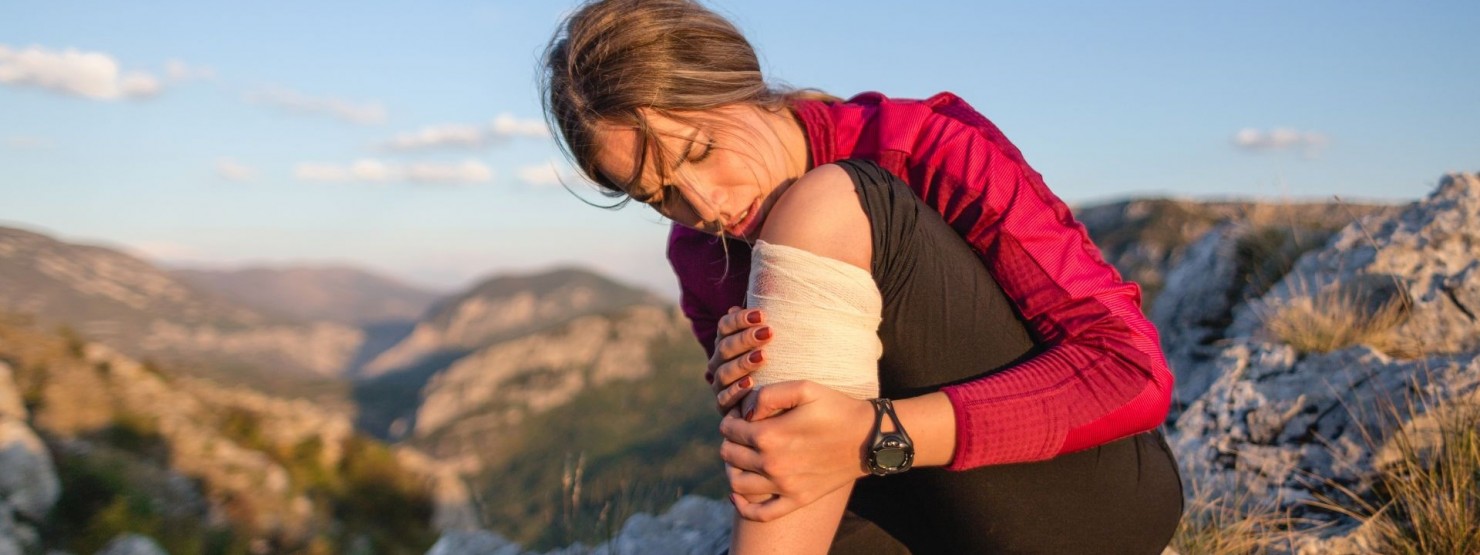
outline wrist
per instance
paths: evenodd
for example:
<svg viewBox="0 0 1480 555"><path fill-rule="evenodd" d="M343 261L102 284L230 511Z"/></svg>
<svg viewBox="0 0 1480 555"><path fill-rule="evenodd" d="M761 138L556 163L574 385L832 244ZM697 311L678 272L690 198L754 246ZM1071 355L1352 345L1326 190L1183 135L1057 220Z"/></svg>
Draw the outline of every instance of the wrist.
<svg viewBox="0 0 1480 555"><path fill-rule="evenodd" d="M925 395L893 401L895 412L914 444L914 466L944 466L950 463L953 457L956 443L956 423L954 409L946 395L940 391ZM885 431L892 431L892 422L885 418Z"/></svg>

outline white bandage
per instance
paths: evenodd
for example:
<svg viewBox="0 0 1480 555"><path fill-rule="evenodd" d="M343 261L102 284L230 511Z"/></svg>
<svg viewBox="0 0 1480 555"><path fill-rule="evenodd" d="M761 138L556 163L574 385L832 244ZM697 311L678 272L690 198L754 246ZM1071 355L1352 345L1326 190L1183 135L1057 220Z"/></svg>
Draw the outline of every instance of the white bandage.
<svg viewBox="0 0 1480 555"><path fill-rule="evenodd" d="M765 366L754 374L757 387L788 380L811 380L859 399L876 398L879 390L877 363L883 351L877 332L881 321L882 297L869 272L847 263L788 246L758 241L753 250L746 307L762 309L774 336L764 348Z"/></svg>

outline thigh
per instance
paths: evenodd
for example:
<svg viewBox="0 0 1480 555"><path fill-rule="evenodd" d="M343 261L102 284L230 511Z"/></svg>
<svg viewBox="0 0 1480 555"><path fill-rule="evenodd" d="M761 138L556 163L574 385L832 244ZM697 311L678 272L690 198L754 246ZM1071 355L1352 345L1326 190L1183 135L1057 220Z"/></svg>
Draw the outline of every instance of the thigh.
<svg viewBox="0 0 1480 555"><path fill-rule="evenodd" d="M986 467L963 472L926 469L879 479L865 479L855 491L855 510L903 542L916 555L932 553L1046 553L1158 554L1169 542L1183 510L1181 482L1174 461L1158 430L1141 434L1046 461Z"/></svg>

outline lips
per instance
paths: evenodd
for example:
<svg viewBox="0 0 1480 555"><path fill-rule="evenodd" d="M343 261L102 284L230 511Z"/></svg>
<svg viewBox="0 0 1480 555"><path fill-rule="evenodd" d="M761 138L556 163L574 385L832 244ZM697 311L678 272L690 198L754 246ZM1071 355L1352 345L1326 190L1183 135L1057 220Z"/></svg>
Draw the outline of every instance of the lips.
<svg viewBox="0 0 1480 555"><path fill-rule="evenodd" d="M756 222L759 211L759 198L752 201L751 205L740 215L740 219L727 226L724 230L731 236L742 238L748 238Z"/></svg>

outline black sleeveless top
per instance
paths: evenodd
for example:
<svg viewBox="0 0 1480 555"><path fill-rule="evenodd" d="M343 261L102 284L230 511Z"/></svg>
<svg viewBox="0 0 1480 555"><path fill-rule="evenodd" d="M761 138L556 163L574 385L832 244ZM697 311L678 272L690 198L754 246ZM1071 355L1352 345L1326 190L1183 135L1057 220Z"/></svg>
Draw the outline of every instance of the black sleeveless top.
<svg viewBox="0 0 1480 555"><path fill-rule="evenodd" d="M1174 462L1158 431L1040 462L990 466L958 472L923 467L890 477L867 477L856 482L849 504L850 518L861 517L915 553L1122 553L1159 552L1169 539L1181 511L1181 487ZM1035 343L1023 321L972 248L933 209L923 203L904 182L870 160L846 160L835 163L849 173L872 228L872 274L884 300L880 335L884 354L879 362L880 396L895 399L912 397L1003 370L1036 353ZM850 523L845 519L833 552L890 552L889 548L871 539L843 547Z"/></svg>

